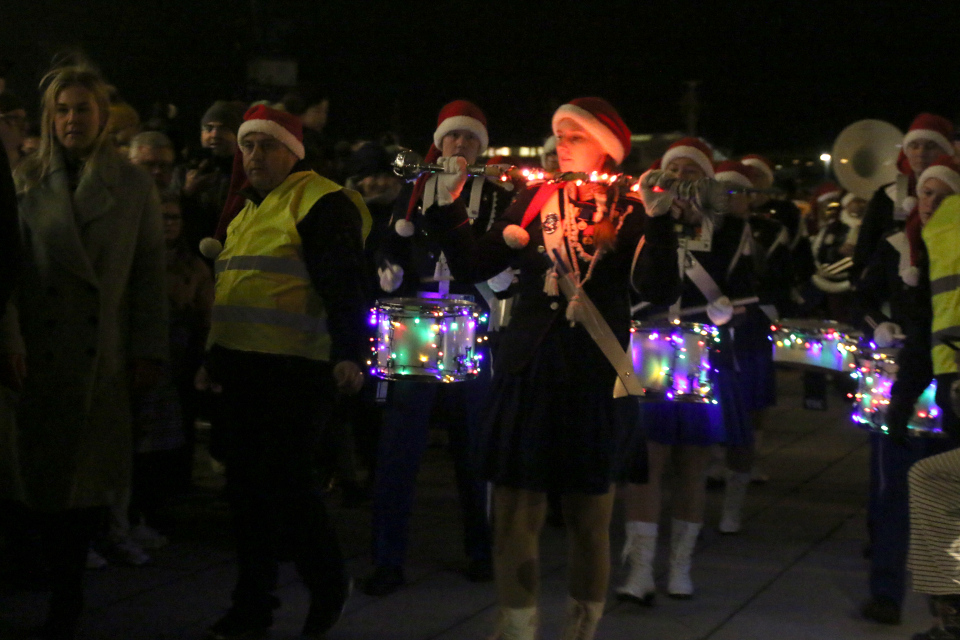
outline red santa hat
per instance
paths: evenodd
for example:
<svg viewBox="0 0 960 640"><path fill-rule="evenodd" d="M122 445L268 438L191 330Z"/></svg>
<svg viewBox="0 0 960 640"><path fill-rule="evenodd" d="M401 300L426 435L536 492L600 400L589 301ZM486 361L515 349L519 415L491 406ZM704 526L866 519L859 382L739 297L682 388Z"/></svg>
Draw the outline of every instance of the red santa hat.
<svg viewBox="0 0 960 640"><path fill-rule="evenodd" d="M619 165L629 152L631 132L614 107L605 100L597 97L585 97L575 99L559 107L552 117L552 125L555 135L559 123L565 119L571 119L599 141L605 152Z"/></svg>
<svg viewBox="0 0 960 640"><path fill-rule="evenodd" d="M839 186L832 182L825 182L818 186L813 193L815 204L822 204L834 200L840 201L843 191Z"/></svg>
<svg viewBox="0 0 960 640"><path fill-rule="evenodd" d="M741 162L737 161L729 160L721 163L717 166L714 178L719 181L731 183L747 189L753 188L753 184L749 176L750 168Z"/></svg>
<svg viewBox="0 0 960 640"><path fill-rule="evenodd" d="M941 116L928 113L922 113L915 118L902 142L903 147L916 140L930 140L939 146L945 154L952 155L954 151L952 140L954 136L954 127L951 121Z"/></svg>
<svg viewBox="0 0 960 640"><path fill-rule="evenodd" d="M941 155L925 170L921 174L917 182L918 191L922 188L925 181L932 178L939 179L950 187L954 194L960 193L960 166L956 160L951 156L947 155Z"/></svg>
<svg viewBox="0 0 960 640"><path fill-rule="evenodd" d="M289 149L298 159L304 159L305 153L303 142L303 127L300 118L292 114L263 105L257 105L247 110L244 116L244 122L240 125L237 135L237 140L241 142L245 135L256 132L268 135L276 139Z"/></svg>
<svg viewBox="0 0 960 640"><path fill-rule="evenodd" d="M433 136L434 144L438 149L442 147L442 140L444 136L453 131L462 130L470 131L479 139L481 153L488 147L489 141L486 117L478 106L466 100L456 100L445 105L441 110L438 117L437 126Z"/></svg>
<svg viewBox="0 0 960 640"><path fill-rule="evenodd" d="M757 154L749 154L742 157L741 160L743 164L757 169L764 173L771 182L774 180L775 176L773 163L768 159L761 155Z"/></svg>
<svg viewBox="0 0 960 640"><path fill-rule="evenodd" d="M665 168L671 161L681 158L687 158L698 164L707 177L714 177L715 173L713 162L713 150L704 142L698 138L692 137L685 137L671 144L662 157L661 166Z"/></svg>

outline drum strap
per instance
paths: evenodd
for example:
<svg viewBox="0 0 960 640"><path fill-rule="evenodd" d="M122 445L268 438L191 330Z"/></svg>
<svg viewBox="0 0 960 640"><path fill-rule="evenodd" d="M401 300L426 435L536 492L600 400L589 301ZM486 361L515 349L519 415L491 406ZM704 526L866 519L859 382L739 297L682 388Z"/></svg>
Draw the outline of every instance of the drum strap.
<svg viewBox="0 0 960 640"><path fill-rule="evenodd" d="M905 233L899 232L885 238L897 251L899 255L898 274L905 283L908 278L904 276L911 271L910 251L908 241Z"/></svg>
<svg viewBox="0 0 960 640"><path fill-rule="evenodd" d="M909 215L910 211L903 209L903 201L909 196L909 176L899 173L897 174L896 181L885 189L886 195L890 198L893 203L893 214L894 220L901 221L906 220Z"/></svg>
<svg viewBox="0 0 960 640"><path fill-rule="evenodd" d="M471 193L467 213L471 224L478 218L482 195L484 177L475 177L471 186ZM440 293L446 295L449 291L449 282L452 278L445 255L441 252L435 266L434 279L440 283ZM423 211L425 211L435 203L437 183L437 176L435 175L429 178L425 186L423 197ZM491 211L491 223L493 214Z"/></svg>
<svg viewBox="0 0 960 640"><path fill-rule="evenodd" d="M559 279L559 288L568 301L577 295L579 307L578 319L601 350L616 372L618 376L613 392L615 398L631 395L642 395L644 391L640 382L634 374L633 361L631 355L624 351L606 320L583 289L578 287L569 273L565 272Z"/></svg>

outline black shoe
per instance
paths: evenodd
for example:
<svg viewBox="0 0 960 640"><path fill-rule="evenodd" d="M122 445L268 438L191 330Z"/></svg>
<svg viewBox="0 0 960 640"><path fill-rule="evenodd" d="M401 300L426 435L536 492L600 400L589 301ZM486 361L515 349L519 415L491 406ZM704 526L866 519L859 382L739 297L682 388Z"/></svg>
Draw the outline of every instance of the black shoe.
<svg viewBox="0 0 960 640"><path fill-rule="evenodd" d="M272 625L272 615L256 615L243 608L232 607L225 615L207 630L207 640L259 640L266 638Z"/></svg>
<svg viewBox="0 0 960 640"><path fill-rule="evenodd" d="M492 560L488 558L484 559L473 558L470 562L465 572L465 575L469 581L478 583L489 582L494 578Z"/></svg>
<svg viewBox="0 0 960 640"><path fill-rule="evenodd" d="M402 568L382 565L378 565L374 570L373 573L364 580L361 589L366 594L372 596L385 596L393 593L405 584L405 581Z"/></svg>
<svg viewBox="0 0 960 640"><path fill-rule="evenodd" d="M890 625L899 625L901 621L901 612L900 605L891 599L884 597L875 597L865 603L861 609L861 615L867 619L881 624Z"/></svg>
<svg viewBox="0 0 960 640"><path fill-rule="evenodd" d="M312 600L301 634L302 637L311 640L323 640L327 631L333 627L341 618L345 609L346 603L353 589L353 580L348 578L344 587L343 596L339 604Z"/></svg>

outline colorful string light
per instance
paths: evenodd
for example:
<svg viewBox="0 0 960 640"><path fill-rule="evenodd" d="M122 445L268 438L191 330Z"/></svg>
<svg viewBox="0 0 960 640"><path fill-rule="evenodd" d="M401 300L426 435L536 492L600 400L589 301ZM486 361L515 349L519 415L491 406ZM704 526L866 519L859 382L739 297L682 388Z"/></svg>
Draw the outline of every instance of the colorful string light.
<svg viewBox="0 0 960 640"><path fill-rule="evenodd" d="M645 390L641 397L651 400L668 400L673 401L717 404L710 378L710 353L719 345L719 330L714 326L696 323L681 323L677 320L672 326L660 324L653 326L635 321L631 327L630 349L634 370Z"/></svg>
<svg viewBox="0 0 960 640"><path fill-rule="evenodd" d="M377 337L371 339L372 358L367 361L372 376L393 380L409 377L423 377L447 383L472 379L479 374L482 357L475 347L486 340L486 336L477 336L478 324L486 325L488 318L474 303L463 300L452 300L402 298L382 301L371 311L370 324L377 327Z"/></svg>

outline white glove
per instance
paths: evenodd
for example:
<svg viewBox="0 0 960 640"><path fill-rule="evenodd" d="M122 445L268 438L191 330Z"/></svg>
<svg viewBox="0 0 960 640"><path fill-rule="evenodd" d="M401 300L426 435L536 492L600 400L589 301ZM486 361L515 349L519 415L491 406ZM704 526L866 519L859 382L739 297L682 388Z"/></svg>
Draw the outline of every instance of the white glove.
<svg viewBox="0 0 960 640"><path fill-rule="evenodd" d="M811 276L811 282L820 290L826 293L843 293L853 289L852 283L848 280L835 280L827 278L819 274L815 274Z"/></svg>
<svg viewBox="0 0 960 640"><path fill-rule="evenodd" d="M664 215L669 212L674 199L672 192L668 189L664 189L658 184L665 173L661 171L654 171L648 170L640 177L641 196L647 215L651 217L656 217Z"/></svg>
<svg viewBox="0 0 960 640"><path fill-rule="evenodd" d="M402 284L404 273L402 267L396 264L388 263L386 268L378 268L378 273L380 282L380 286L382 290L389 293L395 291Z"/></svg>
<svg viewBox="0 0 960 640"><path fill-rule="evenodd" d="M518 272L511 268L507 268L499 274L487 280L487 284L493 292L499 293L508 289L514 280L514 276Z"/></svg>
<svg viewBox="0 0 960 640"><path fill-rule="evenodd" d="M884 348L894 346L899 340L903 338L902 329L898 324L887 321L877 325L873 332L873 340L879 348Z"/></svg>
<svg viewBox="0 0 960 640"><path fill-rule="evenodd" d="M734 308L730 299L726 295L722 295L708 303L706 311L712 323L716 326L721 326L727 323L732 319L734 312Z"/></svg>
<svg viewBox="0 0 960 640"><path fill-rule="evenodd" d="M437 162L443 166L443 173L437 174L437 203L442 206L449 205L458 198L466 182L466 159L460 156L442 157Z"/></svg>

